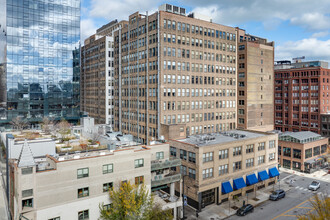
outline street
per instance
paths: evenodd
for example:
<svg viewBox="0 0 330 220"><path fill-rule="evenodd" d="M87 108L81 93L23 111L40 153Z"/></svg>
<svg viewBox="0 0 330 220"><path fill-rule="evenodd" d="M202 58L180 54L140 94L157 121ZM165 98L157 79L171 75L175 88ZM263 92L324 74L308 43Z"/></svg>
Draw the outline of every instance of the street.
<svg viewBox="0 0 330 220"><path fill-rule="evenodd" d="M226 218L232 220L236 219L253 220L258 219L262 220L266 219L271 220L286 220L297 219L296 215L302 215L312 210L309 200L313 195L330 194L330 175L327 175L324 181L318 181L321 183L321 187L315 192L308 190L308 185L315 179L300 176L293 174L281 173L281 178L286 178L285 182L289 183L292 178L293 182L293 188L286 193L286 197L277 201L267 201L261 205L255 208L254 212L247 215L243 217L233 216Z"/></svg>

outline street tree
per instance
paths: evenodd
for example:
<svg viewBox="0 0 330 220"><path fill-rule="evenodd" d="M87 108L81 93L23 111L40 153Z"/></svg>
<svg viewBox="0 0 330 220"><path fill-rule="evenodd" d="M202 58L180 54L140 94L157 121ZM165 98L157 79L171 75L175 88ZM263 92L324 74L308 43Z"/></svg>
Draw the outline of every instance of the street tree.
<svg viewBox="0 0 330 220"><path fill-rule="evenodd" d="M330 197L324 196L319 196L316 194L311 200L310 198L310 203L313 209L309 213L308 211L305 215L299 216L298 217L299 220L321 220L330 219Z"/></svg>
<svg viewBox="0 0 330 220"><path fill-rule="evenodd" d="M159 204L155 204L153 197L149 192L144 184L138 185L131 184L130 182L126 182L121 184L121 185L118 189L112 188L109 189L109 198L111 202L111 207L104 207L104 204L100 205L100 220L168 220L173 219L173 217L170 210L163 210Z"/></svg>
<svg viewBox="0 0 330 220"><path fill-rule="evenodd" d="M23 130L28 127L29 123L27 120L22 117L18 116L15 119L14 117L10 123L13 127L14 129L18 130L22 133Z"/></svg>

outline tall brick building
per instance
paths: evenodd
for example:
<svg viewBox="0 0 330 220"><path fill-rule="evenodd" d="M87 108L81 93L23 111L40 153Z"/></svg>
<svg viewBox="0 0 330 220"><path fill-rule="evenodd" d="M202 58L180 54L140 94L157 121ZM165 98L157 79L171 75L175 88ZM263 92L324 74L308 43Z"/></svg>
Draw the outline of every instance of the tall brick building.
<svg viewBox="0 0 330 220"><path fill-rule="evenodd" d="M320 134L321 114L326 113L330 111L329 95L330 77L330 70L327 63L320 61L301 62L293 63L289 61L280 61L275 66L275 129L283 131L312 131Z"/></svg>

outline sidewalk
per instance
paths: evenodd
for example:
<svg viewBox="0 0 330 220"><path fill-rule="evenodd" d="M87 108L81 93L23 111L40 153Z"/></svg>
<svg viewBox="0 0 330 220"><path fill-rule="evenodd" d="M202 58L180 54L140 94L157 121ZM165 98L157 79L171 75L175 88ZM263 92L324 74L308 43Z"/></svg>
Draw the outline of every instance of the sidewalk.
<svg viewBox="0 0 330 220"><path fill-rule="evenodd" d="M211 220L209 219L217 220L224 219L231 216L236 214L236 210L231 207L237 206L235 207L240 207L244 204L243 203L244 200L247 205L247 196L242 196L244 197L240 197L238 202L234 202L232 199L230 202L225 202L219 205L213 204L205 207L199 214L198 220ZM272 185L265 188L261 190L257 190L256 195L256 199L254 200L255 193L249 193L248 203L254 205L252 206L256 207L269 200L269 196L275 187L275 190L279 188L279 184L278 183L274 186ZM186 216L187 214L188 219L196 220L195 211L190 207L189 206ZM281 189L285 190L286 192L288 191L293 187L290 187L287 183L286 185L286 180L280 182Z"/></svg>
<svg viewBox="0 0 330 220"><path fill-rule="evenodd" d="M330 174L326 174L328 173L323 169L313 172L315 173L308 174L310 173L305 173L281 167L279 169L280 172L284 172L294 174L299 176L303 176L309 178L325 181L330 182Z"/></svg>

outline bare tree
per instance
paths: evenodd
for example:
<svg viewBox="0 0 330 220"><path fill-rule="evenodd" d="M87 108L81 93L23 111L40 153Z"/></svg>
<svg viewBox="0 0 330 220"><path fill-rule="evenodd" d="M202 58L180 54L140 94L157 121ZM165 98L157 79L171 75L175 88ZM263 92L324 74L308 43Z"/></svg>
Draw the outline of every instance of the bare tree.
<svg viewBox="0 0 330 220"><path fill-rule="evenodd" d="M98 133L93 133L91 138L93 146L95 144L97 144L97 143L100 139L101 134L99 133L101 132L96 132Z"/></svg>
<svg viewBox="0 0 330 220"><path fill-rule="evenodd" d="M64 140L71 132L70 127L71 129L71 126L69 122L68 122L63 118L64 119L60 119L62 120L56 124L56 128L57 132L61 135L61 140L64 141Z"/></svg>
<svg viewBox="0 0 330 220"><path fill-rule="evenodd" d="M18 130L22 133L23 130L28 127L29 123L27 120L22 117L18 116L15 119L14 117L10 123L13 127L13 128Z"/></svg>
<svg viewBox="0 0 330 220"><path fill-rule="evenodd" d="M47 117L44 117L42 123L42 129L44 133L49 134L51 130L54 126L54 121L51 119Z"/></svg>

